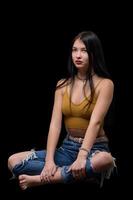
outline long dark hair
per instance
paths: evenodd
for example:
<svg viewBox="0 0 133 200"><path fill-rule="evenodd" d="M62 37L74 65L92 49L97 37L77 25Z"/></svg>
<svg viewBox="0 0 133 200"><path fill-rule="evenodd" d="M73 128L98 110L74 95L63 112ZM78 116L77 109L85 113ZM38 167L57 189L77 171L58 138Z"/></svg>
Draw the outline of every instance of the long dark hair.
<svg viewBox="0 0 133 200"><path fill-rule="evenodd" d="M105 62L104 55L100 39L98 37L94 32L90 31L86 31L79 33L74 39L72 42L71 49L72 50L73 45L76 40L79 39L83 42L86 48L89 58L89 65L88 70L86 74L86 84L88 79L89 81L89 83L91 92L90 99L87 101L92 102L94 95L94 85L92 77L92 73L93 71L95 75L96 73L99 77L106 78L110 78L110 76L105 66ZM71 51L69 56L68 63L68 74L66 78L66 79L59 84L56 89L57 89L71 83L73 87L75 76L77 73L77 69L74 64L72 60L72 55ZM84 95L85 93L85 83L83 90L84 88ZM72 92L72 87L71 90Z"/></svg>

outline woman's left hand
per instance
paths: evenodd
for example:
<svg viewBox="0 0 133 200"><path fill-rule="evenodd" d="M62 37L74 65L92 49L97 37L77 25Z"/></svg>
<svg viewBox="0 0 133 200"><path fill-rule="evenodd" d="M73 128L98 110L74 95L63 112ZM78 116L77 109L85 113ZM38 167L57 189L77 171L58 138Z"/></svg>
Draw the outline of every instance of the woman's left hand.
<svg viewBox="0 0 133 200"><path fill-rule="evenodd" d="M85 177L86 175L86 170L85 172L86 164L86 158L84 157L77 157L77 158L71 166L69 167L68 172L71 171L74 178L77 179L81 179Z"/></svg>

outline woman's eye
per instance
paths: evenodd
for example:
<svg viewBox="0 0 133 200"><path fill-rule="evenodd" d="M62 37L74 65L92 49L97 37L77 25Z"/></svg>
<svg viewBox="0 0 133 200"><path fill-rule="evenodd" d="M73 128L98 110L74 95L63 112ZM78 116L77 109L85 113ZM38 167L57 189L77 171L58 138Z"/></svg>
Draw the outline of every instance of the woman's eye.
<svg viewBox="0 0 133 200"><path fill-rule="evenodd" d="M82 49L82 52L87 52L87 50L86 49Z"/></svg>
<svg viewBox="0 0 133 200"><path fill-rule="evenodd" d="M78 50L76 49L72 49L73 52L76 52Z"/></svg>

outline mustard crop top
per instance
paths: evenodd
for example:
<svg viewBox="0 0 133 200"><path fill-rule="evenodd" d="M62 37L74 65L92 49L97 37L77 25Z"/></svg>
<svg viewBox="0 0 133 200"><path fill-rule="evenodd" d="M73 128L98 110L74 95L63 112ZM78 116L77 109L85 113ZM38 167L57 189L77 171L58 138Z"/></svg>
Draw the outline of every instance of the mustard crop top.
<svg viewBox="0 0 133 200"><path fill-rule="evenodd" d="M85 97L82 101L82 102L78 104L73 104L75 103L71 102L71 107L70 104L70 97L67 90L67 86L66 88L63 96L62 107L62 111L64 115L64 117L65 127L68 128L87 129L87 127L88 127L92 112L93 112L94 107L96 103L96 96L94 96L93 100L91 104L92 105L89 105L85 106L88 102L89 97L87 98ZM89 106L89 110L88 107Z"/></svg>

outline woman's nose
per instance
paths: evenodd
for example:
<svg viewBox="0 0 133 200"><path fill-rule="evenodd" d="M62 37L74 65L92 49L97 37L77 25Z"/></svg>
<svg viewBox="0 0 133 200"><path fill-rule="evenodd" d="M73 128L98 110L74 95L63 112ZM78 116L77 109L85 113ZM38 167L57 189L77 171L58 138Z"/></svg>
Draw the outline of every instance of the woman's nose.
<svg viewBox="0 0 133 200"><path fill-rule="evenodd" d="M81 51L77 51L76 55L77 59L79 57L81 57Z"/></svg>

